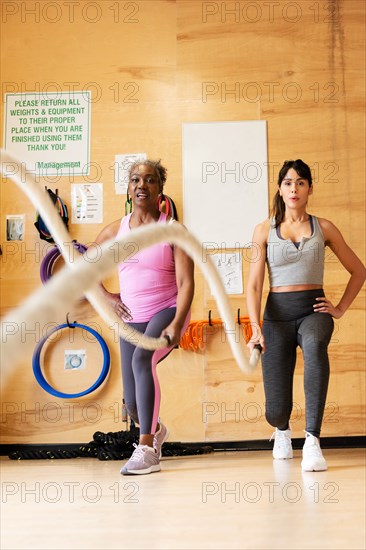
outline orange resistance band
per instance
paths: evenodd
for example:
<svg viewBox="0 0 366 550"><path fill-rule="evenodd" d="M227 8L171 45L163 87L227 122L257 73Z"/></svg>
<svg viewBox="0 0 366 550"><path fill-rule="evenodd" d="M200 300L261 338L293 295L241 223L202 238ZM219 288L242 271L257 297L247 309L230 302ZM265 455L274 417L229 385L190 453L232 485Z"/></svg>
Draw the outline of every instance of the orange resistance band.
<svg viewBox="0 0 366 550"><path fill-rule="evenodd" d="M212 327L222 327L224 323L220 320L213 320L209 320L191 321L188 326L186 331L182 336L179 345L183 350L202 351L205 349L206 340L210 333ZM237 320L242 328L245 341L248 343L252 335L252 327L250 323L249 317L241 317Z"/></svg>

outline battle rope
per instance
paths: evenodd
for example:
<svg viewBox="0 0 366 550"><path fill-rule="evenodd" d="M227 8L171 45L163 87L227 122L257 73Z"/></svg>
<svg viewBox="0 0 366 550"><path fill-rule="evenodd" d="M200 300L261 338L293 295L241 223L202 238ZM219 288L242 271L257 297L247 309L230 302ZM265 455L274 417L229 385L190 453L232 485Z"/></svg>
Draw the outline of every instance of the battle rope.
<svg viewBox="0 0 366 550"><path fill-rule="evenodd" d="M54 246L44 257L41 263L40 270L40 275L42 283L44 284L51 278L56 261L60 258L61 252L58 246ZM74 240L73 243L74 248L81 254L82 254L87 250L86 246Z"/></svg>
<svg viewBox="0 0 366 550"><path fill-rule="evenodd" d="M120 460L129 458L134 450L133 443L137 444L139 440L139 429L131 422L130 430L104 433L99 431L94 433L93 440L88 443L83 444L76 449L75 446L59 448L55 445L52 449L34 449L13 451L8 455L10 459L15 460L52 459L85 458L96 458L101 461L114 460ZM162 457L175 456L185 456L212 453L214 449L209 445L187 445L177 442L165 442L162 448Z"/></svg>
<svg viewBox="0 0 366 550"><path fill-rule="evenodd" d="M65 261L69 265L71 270L77 269L76 263L70 255L70 238L63 222L48 193L44 193L42 189L38 184L34 175L28 171L24 171L24 164L4 150L0 150L2 160L0 168L3 175L13 180L16 185L22 190L36 208L52 234L55 242L59 248ZM98 286L92 287L84 282L84 289L80 289L79 297L83 294L101 317L109 326L118 326L121 338L128 334L129 340L132 336L137 342L139 346L151 350L166 348L167 343L166 338L152 338L140 333L136 330L129 327L120 319L106 300ZM58 301L54 299L52 305L44 306L50 309L58 303L61 308L66 298ZM128 250L120 254L120 261L124 261L129 254ZM7 363L9 362L12 348L8 347ZM18 333L17 346L20 342ZM4 341L8 341L5 336ZM7 326L5 330L7 335Z"/></svg>
<svg viewBox="0 0 366 550"><path fill-rule="evenodd" d="M129 244L132 240L139 251L160 242L171 242L182 248L196 263L209 283L212 294L216 300L221 317L225 325L228 341L239 368L245 372L251 372L257 365L260 355L259 349L254 349L248 361L242 345L236 341L235 324L232 319L231 306L220 277L209 256L203 262L201 243L179 224L151 224L136 229L127 234L104 243L100 248L100 256L98 262L88 263L81 258L70 264L70 269L64 268L49 281L48 285L36 291L19 307L7 315L2 324L2 330L6 334L2 339L6 351L4 365L10 368L24 353L27 342L22 342L20 331L16 328L37 318L40 323L52 321L62 307L69 308L83 293L96 310L109 325L118 324L120 331L119 337L130 340L132 336L139 346L148 349L159 349L167 346L165 338L156 339L148 338L121 321L111 308L106 306L105 300L96 284L129 255ZM68 239L68 235L59 216L56 212L49 197L44 195L35 181L33 175L27 172L25 180L19 176L20 163L5 152L1 170L5 176L11 177L27 195L39 210L67 262L69 253L65 244ZM9 324L15 325L14 333L10 334L8 330ZM17 172L9 170L9 164L18 168ZM118 247L119 256L116 262L116 243Z"/></svg>

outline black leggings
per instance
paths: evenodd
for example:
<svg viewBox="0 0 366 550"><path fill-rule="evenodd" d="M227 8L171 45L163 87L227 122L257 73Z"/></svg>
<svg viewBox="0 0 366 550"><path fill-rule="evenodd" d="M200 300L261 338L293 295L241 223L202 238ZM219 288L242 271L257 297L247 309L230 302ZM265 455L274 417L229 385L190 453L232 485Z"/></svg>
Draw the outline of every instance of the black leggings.
<svg viewBox="0 0 366 550"><path fill-rule="evenodd" d="M120 343L124 397L129 416L140 426L140 434L151 434L155 433L158 420L161 396L159 383L157 375L157 364L168 355L175 346L170 346L155 351L143 349L128 341L120 338ZM158 338L164 328L168 326L174 318L176 311L175 306L156 313L149 322L139 323L127 323L142 333L148 336ZM188 326L190 314L188 314L181 334L183 334Z"/></svg>
<svg viewBox="0 0 366 550"><path fill-rule="evenodd" d="M325 405L329 379L329 360L327 350L333 331L334 323L331 314L325 313L313 312L313 305L316 297L324 296L324 290L301 291L277 293L269 292L265 310L262 330L265 341L266 351L262 356L262 366L266 404L266 418L269 423L282 431L288 428L293 405L293 381L296 359L296 349L298 345L301 347L304 359L304 384L306 411L306 431L317 437L320 436L321 427Z"/></svg>

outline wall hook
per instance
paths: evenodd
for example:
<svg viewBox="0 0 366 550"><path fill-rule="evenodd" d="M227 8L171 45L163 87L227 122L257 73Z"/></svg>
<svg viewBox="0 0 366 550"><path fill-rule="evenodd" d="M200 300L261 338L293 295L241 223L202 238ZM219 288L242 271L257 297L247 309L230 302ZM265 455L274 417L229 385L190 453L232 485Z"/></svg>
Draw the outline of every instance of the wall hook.
<svg viewBox="0 0 366 550"><path fill-rule="evenodd" d="M209 310L208 316L208 320L209 326L212 326L211 315L211 310Z"/></svg>

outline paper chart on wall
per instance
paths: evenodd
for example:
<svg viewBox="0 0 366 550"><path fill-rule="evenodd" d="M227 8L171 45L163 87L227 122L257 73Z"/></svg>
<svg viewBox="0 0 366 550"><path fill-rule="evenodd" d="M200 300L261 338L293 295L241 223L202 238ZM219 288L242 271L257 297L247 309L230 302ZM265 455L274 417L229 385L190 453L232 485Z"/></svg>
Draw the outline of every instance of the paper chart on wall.
<svg viewBox="0 0 366 550"><path fill-rule="evenodd" d="M71 189L72 223L77 224L82 224L103 223L103 186L102 182L97 184L72 184Z"/></svg>
<svg viewBox="0 0 366 550"><path fill-rule="evenodd" d="M243 294L242 256L239 252L228 252L226 253L221 253L211 254L210 257L214 263L218 271L225 288L227 294Z"/></svg>

